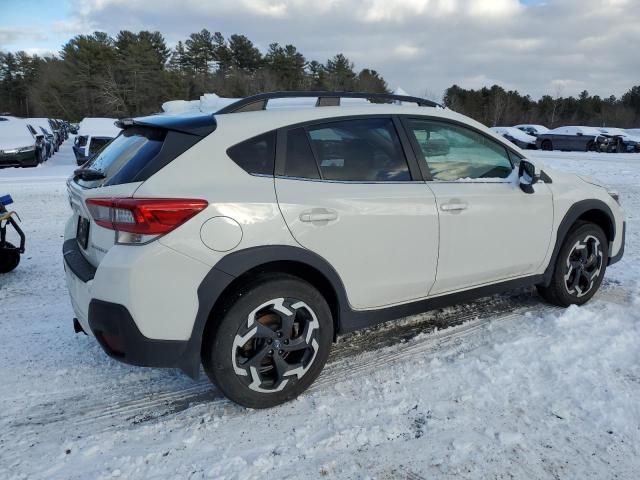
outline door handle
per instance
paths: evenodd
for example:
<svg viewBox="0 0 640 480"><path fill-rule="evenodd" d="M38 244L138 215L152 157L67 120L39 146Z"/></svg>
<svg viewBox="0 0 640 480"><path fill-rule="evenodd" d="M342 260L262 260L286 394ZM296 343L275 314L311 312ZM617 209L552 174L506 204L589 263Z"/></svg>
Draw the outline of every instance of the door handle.
<svg viewBox="0 0 640 480"><path fill-rule="evenodd" d="M468 204L464 203L450 202L452 203L448 203L441 205L440 209L443 211L460 211L465 210L468 208Z"/></svg>
<svg viewBox="0 0 640 480"><path fill-rule="evenodd" d="M315 209L308 210L301 213L299 218L303 222L326 222L333 221L338 219L338 213L335 211L322 208L313 208Z"/></svg>

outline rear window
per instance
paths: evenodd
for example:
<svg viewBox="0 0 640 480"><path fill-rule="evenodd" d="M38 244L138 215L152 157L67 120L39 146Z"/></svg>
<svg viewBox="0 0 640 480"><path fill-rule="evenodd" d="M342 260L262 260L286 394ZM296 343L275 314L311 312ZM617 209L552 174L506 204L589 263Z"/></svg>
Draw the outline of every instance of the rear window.
<svg viewBox="0 0 640 480"><path fill-rule="evenodd" d="M234 162L250 174L269 175L274 175L275 152L276 136L275 132L268 132L268 133L257 136L242 142L229 148L226 152Z"/></svg>
<svg viewBox="0 0 640 480"><path fill-rule="evenodd" d="M113 185L133 182L140 171L159 154L166 136L166 130L141 127L133 127L125 130L112 141L94 157L87 162L83 168L96 170L104 174L106 178L97 182L78 179L78 183L83 186L92 187L99 185ZM92 139L92 143L97 139Z"/></svg>

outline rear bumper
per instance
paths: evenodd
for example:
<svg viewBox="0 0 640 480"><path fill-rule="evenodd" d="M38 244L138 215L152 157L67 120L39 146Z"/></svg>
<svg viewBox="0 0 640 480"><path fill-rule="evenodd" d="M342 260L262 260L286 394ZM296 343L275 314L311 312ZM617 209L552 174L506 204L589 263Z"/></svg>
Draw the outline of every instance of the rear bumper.
<svg viewBox="0 0 640 480"><path fill-rule="evenodd" d="M127 308L118 304L92 299L89 306L89 327L101 346L109 356L125 363L138 366L155 367L179 367L186 371L184 359L189 341L161 340L149 339L141 333Z"/></svg>
<svg viewBox="0 0 640 480"><path fill-rule="evenodd" d="M192 335L198 305L197 292L199 281L191 285L199 268L210 269L157 243L142 247L113 248L103 260L97 269L86 260L75 238L68 238L63 245L63 254L67 285L75 315L85 333L95 336L101 346L109 356L125 363L138 366L179 368L194 379L198 376L200 364L200 335Z"/></svg>

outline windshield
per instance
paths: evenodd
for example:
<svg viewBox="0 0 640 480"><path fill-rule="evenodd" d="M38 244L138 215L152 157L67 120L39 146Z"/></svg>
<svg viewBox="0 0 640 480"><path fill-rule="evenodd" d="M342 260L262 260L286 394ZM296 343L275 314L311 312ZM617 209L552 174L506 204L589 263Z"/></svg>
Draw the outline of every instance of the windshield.
<svg viewBox="0 0 640 480"><path fill-rule="evenodd" d="M78 183L84 186L93 187L100 185L113 185L133 182L136 176L160 151L166 134L165 130L142 127L133 127L125 130L101 150L85 164L84 168L99 171L106 177L98 182L79 179Z"/></svg>

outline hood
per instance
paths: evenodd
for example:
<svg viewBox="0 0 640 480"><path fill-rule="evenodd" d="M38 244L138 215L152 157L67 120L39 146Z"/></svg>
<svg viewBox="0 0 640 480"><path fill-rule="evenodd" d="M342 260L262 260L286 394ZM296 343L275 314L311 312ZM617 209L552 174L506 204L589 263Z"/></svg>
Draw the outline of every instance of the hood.
<svg viewBox="0 0 640 480"><path fill-rule="evenodd" d="M21 120L11 120L0 123L0 150L5 150L35 145L35 140L27 128L26 124Z"/></svg>
<svg viewBox="0 0 640 480"><path fill-rule="evenodd" d="M0 137L0 150L8 150L18 148L26 147L35 145L35 141L31 138L27 138L19 136L11 136L9 137Z"/></svg>

